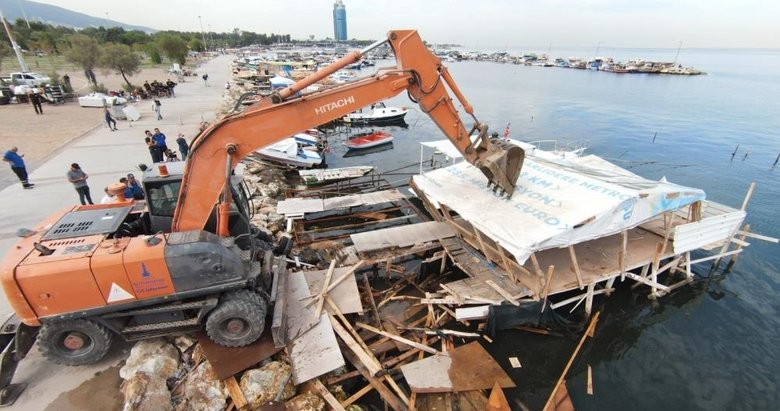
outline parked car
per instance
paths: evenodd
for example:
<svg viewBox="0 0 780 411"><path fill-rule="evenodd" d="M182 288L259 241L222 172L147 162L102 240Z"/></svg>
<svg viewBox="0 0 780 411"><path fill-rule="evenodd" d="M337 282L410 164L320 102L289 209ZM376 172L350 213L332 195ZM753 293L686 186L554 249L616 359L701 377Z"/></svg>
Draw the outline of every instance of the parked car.
<svg viewBox="0 0 780 411"><path fill-rule="evenodd" d="M47 76L38 73L30 72L16 72L11 74L8 76L0 77L0 80L4 81L7 84L21 85L25 85L33 87L43 86L51 82L51 78Z"/></svg>

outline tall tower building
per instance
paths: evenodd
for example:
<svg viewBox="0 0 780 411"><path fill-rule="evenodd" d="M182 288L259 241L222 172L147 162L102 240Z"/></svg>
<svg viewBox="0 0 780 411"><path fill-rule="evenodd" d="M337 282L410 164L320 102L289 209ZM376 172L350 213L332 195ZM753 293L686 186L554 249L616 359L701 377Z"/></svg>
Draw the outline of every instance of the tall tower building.
<svg viewBox="0 0 780 411"><path fill-rule="evenodd" d="M334 34L334 39L337 41L347 41L347 33L346 10L342 0L337 0L334 4L333 12Z"/></svg>

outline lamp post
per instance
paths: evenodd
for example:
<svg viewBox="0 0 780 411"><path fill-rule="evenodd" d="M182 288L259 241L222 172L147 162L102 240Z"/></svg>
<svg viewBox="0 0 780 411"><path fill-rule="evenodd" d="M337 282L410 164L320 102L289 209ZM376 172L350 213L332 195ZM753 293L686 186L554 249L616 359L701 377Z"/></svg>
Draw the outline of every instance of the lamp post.
<svg viewBox="0 0 780 411"><path fill-rule="evenodd" d="M29 72L29 69L24 60L20 48L14 40L11 33L6 20L1 9L0 11L0 19L2 22L17 58L20 65L21 72Z"/></svg>
<svg viewBox="0 0 780 411"><path fill-rule="evenodd" d="M202 19L200 15L198 16L199 20L200 28L202 39L204 49L205 47L206 49L206 42L205 35L203 30Z"/></svg>

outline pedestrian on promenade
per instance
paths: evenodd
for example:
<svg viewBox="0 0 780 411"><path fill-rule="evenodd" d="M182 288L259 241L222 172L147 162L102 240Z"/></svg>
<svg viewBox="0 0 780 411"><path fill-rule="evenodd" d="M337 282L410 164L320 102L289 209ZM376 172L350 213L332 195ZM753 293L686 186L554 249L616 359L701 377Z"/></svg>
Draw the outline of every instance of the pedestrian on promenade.
<svg viewBox="0 0 780 411"><path fill-rule="evenodd" d="M161 103L159 99L155 98L154 97L153 104L153 110L156 114L157 120L161 120L162 119L161 112Z"/></svg>
<svg viewBox="0 0 780 411"><path fill-rule="evenodd" d="M145 137L145 141L149 150L153 163L162 162L162 152L154 141L150 136ZM151 133L147 131L148 134L152 134Z"/></svg>
<svg viewBox="0 0 780 411"><path fill-rule="evenodd" d="M181 152L182 161L185 161L188 154L189 148L188 144L182 133L178 133L178 137L176 140L179 150L180 154Z"/></svg>
<svg viewBox="0 0 780 411"><path fill-rule="evenodd" d="M207 73L205 73L202 75L202 79L204 80L205 87L209 87L208 81L208 77L209 77Z"/></svg>
<svg viewBox="0 0 780 411"><path fill-rule="evenodd" d="M72 183L79 196L79 200L82 205L88 204L92 205L93 203L90 195L90 191L87 182L88 176L80 167L78 163L72 163L70 169L66 174L68 181Z"/></svg>
<svg viewBox="0 0 780 411"><path fill-rule="evenodd" d="M32 189L34 186L34 184L29 183L25 164L23 158L24 154L18 155L18 148L14 146L4 153L3 161L10 163L11 169L17 176L25 189Z"/></svg>
<svg viewBox="0 0 780 411"><path fill-rule="evenodd" d="M30 96L29 98L31 103L34 107L36 114L38 114L42 115L43 113L41 102L41 97L37 92L33 92Z"/></svg>
<svg viewBox="0 0 780 411"><path fill-rule="evenodd" d="M117 129L116 124L117 124L115 120L112 116L108 108L104 106L104 116L105 120L108 125L110 130L112 131L116 131ZM113 123L113 128L112 126Z"/></svg>
<svg viewBox="0 0 780 411"><path fill-rule="evenodd" d="M159 128L155 127L154 130L154 134L152 135L152 139L157 145L163 153L167 150L168 150L168 144L165 144L165 134L162 133Z"/></svg>

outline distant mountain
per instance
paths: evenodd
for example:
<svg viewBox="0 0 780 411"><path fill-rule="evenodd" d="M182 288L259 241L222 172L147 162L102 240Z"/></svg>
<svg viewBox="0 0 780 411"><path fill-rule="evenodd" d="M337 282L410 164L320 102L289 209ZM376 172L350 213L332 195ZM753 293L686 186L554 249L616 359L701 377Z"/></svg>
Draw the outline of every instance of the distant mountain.
<svg viewBox="0 0 780 411"><path fill-rule="evenodd" d="M156 30L148 27L132 25L76 12L57 6L45 4L24 0L0 0L0 8L7 20L14 21L18 18L24 18L25 13L29 21L36 20L50 24L75 28L97 27L102 26L117 27L121 27L127 30L140 30L146 32L155 32ZM24 13L22 11L23 6Z"/></svg>

